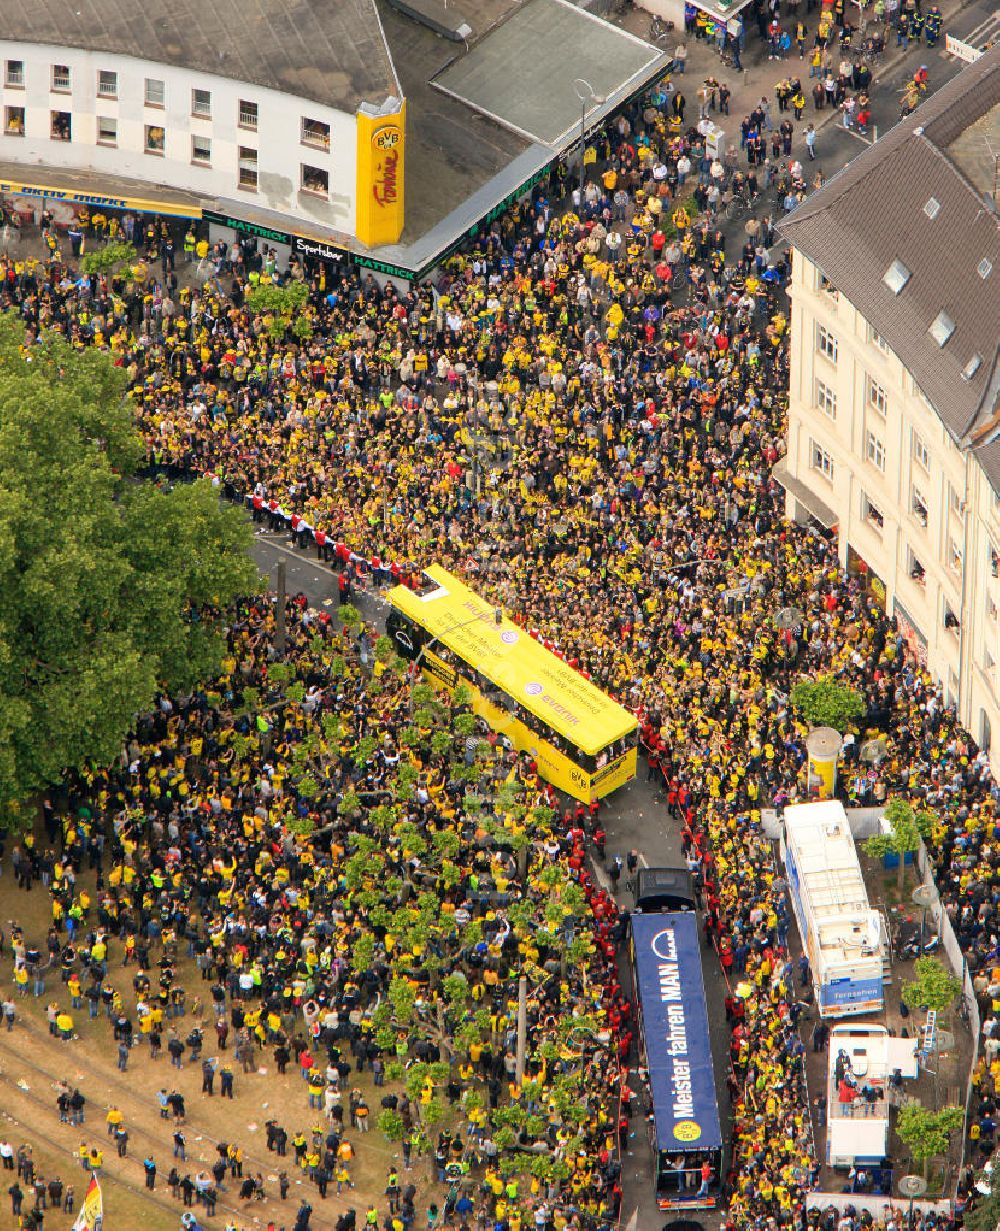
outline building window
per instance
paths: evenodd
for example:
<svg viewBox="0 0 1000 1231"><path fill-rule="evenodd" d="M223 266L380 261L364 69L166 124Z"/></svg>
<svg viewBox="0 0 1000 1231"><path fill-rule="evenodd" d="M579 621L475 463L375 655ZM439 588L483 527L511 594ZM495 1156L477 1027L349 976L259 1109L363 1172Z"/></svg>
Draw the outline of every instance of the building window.
<svg viewBox="0 0 1000 1231"><path fill-rule="evenodd" d="M987 615L991 620L995 622L998 616L998 608L996 603L992 596L987 595L986 604Z"/></svg>
<svg viewBox="0 0 1000 1231"><path fill-rule="evenodd" d="M988 555L991 575L995 579L1000 578L1000 554L991 539L988 543Z"/></svg>
<svg viewBox="0 0 1000 1231"><path fill-rule="evenodd" d="M870 499L866 493L862 493L862 517L879 530L884 529L884 517L881 511Z"/></svg>
<svg viewBox="0 0 1000 1231"><path fill-rule="evenodd" d="M912 393L921 400L925 407L930 411L936 413L933 405L924 393L915 380L911 375L910 380L910 385Z"/></svg>
<svg viewBox="0 0 1000 1231"><path fill-rule="evenodd" d="M988 648L984 644L982 658L984 669L987 673L992 672L995 666L995 661Z"/></svg>
<svg viewBox="0 0 1000 1231"><path fill-rule="evenodd" d="M945 628L953 632L957 633L960 628L960 620L947 600L943 600L943 624Z"/></svg>
<svg viewBox="0 0 1000 1231"><path fill-rule="evenodd" d="M921 562L911 550L908 550L908 571L910 578L918 585L923 587L926 583L926 573L924 567Z"/></svg>
<svg viewBox="0 0 1000 1231"><path fill-rule="evenodd" d="M70 68L65 65L52 65L52 80L51 87L53 91L62 92L68 92L71 87L71 79Z"/></svg>
<svg viewBox="0 0 1000 1231"><path fill-rule="evenodd" d="M948 561L948 567L957 574L961 574L963 558L962 551L954 539L949 538Z"/></svg>
<svg viewBox="0 0 1000 1231"><path fill-rule="evenodd" d="M868 460L881 472L885 472L885 449L882 440L869 430L866 434L866 455Z"/></svg>
<svg viewBox="0 0 1000 1231"><path fill-rule="evenodd" d="M102 70L98 72L97 93L99 97L108 98L118 98L118 75L116 71Z"/></svg>
<svg viewBox="0 0 1000 1231"><path fill-rule="evenodd" d="M822 325L816 324L816 349L833 363L837 363L838 346L836 337Z"/></svg>
<svg viewBox="0 0 1000 1231"><path fill-rule="evenodd" d="M145 80L144 93L145 105L149 107L163 107L165 104L165 85L162 80L146 78Z"/></svg>
<svg viewBox="0 0 1000 1231"><path fill-rule="evenodd" d="M303 191L327 197L329 190L329 172L324 169L302 164L301 169L301 186Z"/></svg>
<svg viewBox="0 0 1000 1231"><path fill-rule="evenodd" d="M211 163L211 139L204 136L192 135L192 150L191 157L193 162L208 165Z"/></svg>
<svg viewBox="0 0 1000 1231"><path fill-rule="evenodd" d="M97 144L117 146L117 120L113 118L99 116L97 119Z"/></svg>
<svg viewBox="0 0 1000 1231"><path fill-rule="evenodd" d="M836 419L837 407L837 398L835 392L828 387L823 381L815 380L815 405L831 419Z"/></svg>
<svg viewBox="0 0 1000 1231"><path fill-rule="evenodd" d="M5 63L5 75L4 79L6 87L19 89L24 87L24 62L20 60L7 60Z"/></svg>
<svg viewBox="0 0 1000 1231"><path fill-rule="evenodd" d="M69 112L52 110L50 114L50 132L52 139L69 142L72 138L72 118Z"/></svg>
<svg viewBox="0 0 1000 1231"><path fill-rule="evenodd" d="M908 283L913 274L900 259L895 259L889 267L883 276L883 282L895 296L899 295Z"/></svg>
<svg viewBox="0 0 1000 1231"><path fill-rule="evenodd" d="M238 183L241 188L252 190L256 190L258 185L258 171L257 150L241 146L238 150Z"/></svg>
<svg viewBox="0 0 1000 1231"><path fill-rule="evenodd" d="M949 507L951 514L955 516L959 521L964 521L964 508L962 499L958 491L953 485L949 484Z"/></svg>
<svg viewBox="0 0 1000 1231"><path fill-rule="evenodd" d="M238 121L240 127L246 129L253 131L257 131L258 127L258 106L255 102L251 102L244 100L239 100Z"/></svg>
<svg viewBox="0 0 1000 1231"><path fill-rule="evenodd" d="M193 116L201 118L211 118L211 91L204 89L194 88L192 91L192 101L191 108Z"/></svg>
<svg viewBox="0 0 1000 1231"><path fill-rule="evenodd" d="M890 347L878 332L869 324L868 327L868 341L875 346L887 356L892 354Z"/></svg>
<svg viewBox="0 0 1000 1231"><path fill-rule="evenodd" d="M884 418L887 411L887 396L885 390L880 384L870 377L867 377L867 393L868 405Z"/></svg>
<svg viewBox="0 0 1000 1231"><path fill-rule="evenodd" d="M827 277L817 267L816 272L816 289L830 295L835 301L839 298L839 294L836 289Z"/></svg>
<svg viewBox="0 0 1000 1231"><path fill-rule="evenodd" d="M330 125L321 121L303 117L301 140L303 144L329 151L330 147Z"/></svg>
<svg viewBox="0 0 1000 1231"><path fill-rule="evenodd" d="M911 491L911 510L918 521L925 529L928 524L928 508L926 500L920 491L914 486Z"/></svg>
<svg viewBox="0 0 1000 1231"><path fill-rule="evenodd" d="M925 472L929 473L930 465L929 452L926 443L916 430L912 431L912 450L914 458Z"/></svg>
<svg viewBox="0 0 1000 1231"><path fill-rule="evenodd" d="M158 125L146 125L144 129L144 149L147 154L163 155L165 148L165 131L163 127Z"/></svg>
<svg viewBox="0 0 1000 1231"><path fill-rule="evenodd" d="M25 107L7 106L4 110L4 130L6 135L10 136L21 137L25 136Z"/></svg>
<svg viewBox="0 0 1000 1231"><path fill-rule="evenodd" d="M832 481L834 473L834 463L831 455L815 441L810 440L810 467L823 474L826 479Z"/></svg>

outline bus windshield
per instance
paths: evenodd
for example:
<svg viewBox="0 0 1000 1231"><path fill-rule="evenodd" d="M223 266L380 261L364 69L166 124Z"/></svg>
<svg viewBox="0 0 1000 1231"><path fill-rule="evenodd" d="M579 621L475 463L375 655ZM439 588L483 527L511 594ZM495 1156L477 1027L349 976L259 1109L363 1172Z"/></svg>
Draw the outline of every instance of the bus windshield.
<svg viewBox="0 0 1000 1231"><path fill-rule="evenodd" d="M639 1005L640 1036L648 1075L653 1112L650 1128L656 1167L656 1198L661 1209L683 1206L707 1209L717 1204L720 1188L722 1139L708 1026L697 919L691 912L649 915L635 914L631 918L634 973Z"/></svg>

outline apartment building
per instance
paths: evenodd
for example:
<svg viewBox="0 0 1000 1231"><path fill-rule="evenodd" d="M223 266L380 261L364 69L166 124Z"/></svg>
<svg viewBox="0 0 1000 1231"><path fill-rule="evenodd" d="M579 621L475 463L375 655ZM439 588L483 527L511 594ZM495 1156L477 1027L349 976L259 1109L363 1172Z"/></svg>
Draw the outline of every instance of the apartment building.
<svg viewBox="0 0 1000 1231"><path fill-rule="evenodd" d="M994 149L1000 154L1000 47L987 54L871 147L785 220L780 230L793 249L790 400L787 452L774 471L785 489L788 515L836 529L842 563L866 582L955 705L968 729L1000 766L1000 676L1000 406L1000 245Z"/></svg>
<svg viewBox="0 0 1000 1231"><path fill-rule="evenodd" d="M2 126L0 189L4 194L100 204L139 196L167 208L189 198L216 204L215 213L263 227L282 217L320 234L331 232L369 244L396 242L402 229L404 116L402 93L373 0L339 0L335 3L288 5L272 0L247 7L238 0L207 0L194 7L153 0L131 7L125 20L120 7L100 0L80 6L76 0L35 0L29 5L7 6L0 47Z"/></svg>

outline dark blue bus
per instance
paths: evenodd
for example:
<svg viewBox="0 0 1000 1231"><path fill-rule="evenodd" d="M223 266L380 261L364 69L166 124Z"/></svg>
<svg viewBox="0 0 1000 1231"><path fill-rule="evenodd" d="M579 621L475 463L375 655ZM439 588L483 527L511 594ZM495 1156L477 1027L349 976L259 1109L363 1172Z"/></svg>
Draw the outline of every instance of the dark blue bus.
<svg viewBox="0 0 1000 1231"><path fill-rule="evenodd" d="M631 921L633 970L639 1010L639 1036L652 1099L651 1146L654 1154L656 1197L660 1209L712 1208L718 1205L722 1174L722 1139L708 1024L697 916L692 913L633 914Z"/></svg>

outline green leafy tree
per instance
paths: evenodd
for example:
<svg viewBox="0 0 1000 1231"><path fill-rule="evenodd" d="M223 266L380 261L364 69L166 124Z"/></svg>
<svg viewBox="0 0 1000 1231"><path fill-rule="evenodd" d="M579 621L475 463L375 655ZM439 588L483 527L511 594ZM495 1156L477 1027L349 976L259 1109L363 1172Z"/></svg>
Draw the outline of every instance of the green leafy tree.
<svg viewBox="0 0 1000 1231"><path fill-rule="evenodd" d="M941 961L932 956L920 956L914 964L914 979L902 986L902 999L911 1010L928 1009L940 1013L946 1012L955 1002L962 990L962 982L949 972Z"/></svg>
<svg viewBox="0 0 1000 1231"><path fill-rule="evenodd" d="M0 318L0 593L0 824L27 821L23 803L58 780L66 770L112 761L138 713L150 706L160 685L182 692L216 672L224 650L223 607L259 586L249 551L253 533L239 510L222 506L208 481L166 490L136 480L143 447L123 398L124 375L96 350L78 352L51 334L27 348L24 327L8 314Z"/></svg>
<svg viewBox="0 0 1000 1231"><path fill-rule="evenodd" d="M849 726L865 713L865 705L860 693L827 675L811 680L801 680L792 688L791 701L793 706L812 727L829 726L843 734Z"/></svg>
<svg viewBox="0 0 1000 1231"><path fill-rule="evenodd" d="M951 1135L963 1125L964 1115L962 1108L953 1106L936 1111L930 1111L915 1102L901 1108L897 1122L897 1133L915 1161L921 1164L925 1177L929 1160L947 1152Z"/></svg>
<svg viewBox="0 0 1000 1231"><path fill-rule="evenodd" d="M970 1205L965 1211L963 1217L963 1225L966 1231L995 1231L1000 1224L1000 1186L995 1183L994 1174L982 1174L979 1182L984 1182L988 1191L984 1193L979 1191L978 1187L974 1188Z"/></svg>
<svg viewBox="0 0 1000 1231"><path fill-rule="evenodd" d="M397 1142L402 1140L405 1132L402 1115L397 1111L387 1109L380 1112L378 1119L378 1127L390 1142Z"/></svg>
<svg viewBox="0 0 1000 1231"><path fill-rule="evenodd" d="M890 827L889 833L877 833L865 842L864 849L870 857L881 859L888 854L898 855L897 887L901 895L905 882L905 860L907 855L918 851L922 838L930 836L933 819L932 814L924 810L916 811L908 801L900 798L893 798L886 806L884 816Z"/></svg>
<svg viewBox="0 0 1000 1231"><path fill-rule="evenodd" d="M352 631L360 628L362 621L362 617L358 608L352 604L348 603L344 603L339 608L338 615L345 629Z"/></svg>
<svg viewBox="0 0 1000 1231"><path fill-rule="evenodd" d="M308 300L308 288L298 281L280 287L272 284L260 284L248 291L246 303L251 311L264 317L270 337L277 342L283 341L287 329L291 326L296 336L304 340L312 336L312 329L307 319L301 315ZM295 327L300 319L304 324Z"/></svg>
<svg viewBox="0 0 1000 1231"><path fill-rule="evenodd" d="M132 265L138 256L135 247L130 243L122 241L111 241L105 245L84 254L81 260L81 270L89 276L112 272L120 264Z"/></svg>

